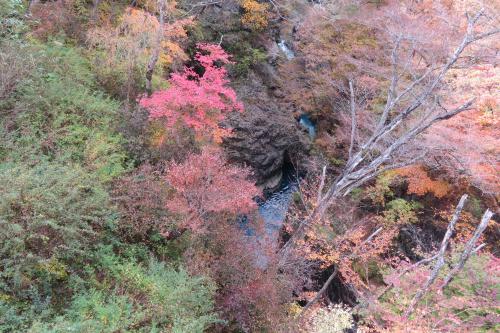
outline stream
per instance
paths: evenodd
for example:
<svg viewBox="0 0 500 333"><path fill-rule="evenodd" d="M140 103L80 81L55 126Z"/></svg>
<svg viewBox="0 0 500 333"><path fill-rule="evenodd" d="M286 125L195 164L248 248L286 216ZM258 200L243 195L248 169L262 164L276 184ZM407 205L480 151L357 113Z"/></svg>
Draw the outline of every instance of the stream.
<svg viewBox="0 0 500 333"><path fill-rule="evenodd" d="M265 195L263 199L261 198L257 199L258 209L259 214L263 221L264 225L264 234L258 235L255 229L250 223L246 216L241 216L239 219L240 228L244 231L250 242L256 243L256 261L258 266L266 267L268 259L264 249L264 245L276 246L280 230L285 220L288 210L293 199L293 194L298 190L300 178L296 170L291 163L285 163L282 170L282 178L279 186L277 190L270 194ZM316 128L308 114L301 114L297 120L299 125L302 129L307 131L312 141L316 137ZM284 54L288 61L295 58L295 54L287 45L286 41L280 40L277 44L280 49ZM269 242L272 244L263 244L263 242Z"/></svg>
<svg viewBox="0 0 500 333"><path fill-rule="evenodd" d="M281 51L284 53L287 60L291 60L295 58L295 54L288 46L286 42L287 41L281 40L277 43Z"/></svg>
<svg viewBox="0 0 500 333"><path fill-rule="evenodd" d="M298 189L298 183L299 181L295 169L290 165L288 165L283 168L283 177L280 186L277 191L269 195L266 199L259 203L259 214L263 220L267 237L273 240L277 240L279 232L286 217L293 195Z"/></svg>
<svg viewBox="0 0 500 333"><path fill-rule="evenodd" d="M256 262L258 266L265 268L268 262L268 258L265 252L265 248L271 248L276 246L280 230L285 220L289 207L292 202L294 193L298 190L300 177L292 164L289 162L282 167L282 178L278 189L270 194L266 194L263 199L258 197L257 201L259 214L264 224L264 233L259 235L251 224L246 216L242 216L239 220L240 228L244 231L250 242L254 242L256 246ZM316 127L307 114L302 114L298 120L299 124L303 129L307 130L311 139L314 139L316 132Z"/></svg>
<svg viewBox="0 0 500 333"><path fill-rule="evenodd" d="M285 219L294 194L298 188L298 178L295 170L291 164L283 167L283 176L279 188L274 192L262 198L257 199L258 209L259 214L262 219L264 228L263 233L258 234L246 216L240 217L239 222L240 227L245 233L250 243L254 244L255 248L255 261L257 265L263 269L267 266L268 260L267 250L271 249L277 245L277 241L279 237L279 233Z"/></svg>

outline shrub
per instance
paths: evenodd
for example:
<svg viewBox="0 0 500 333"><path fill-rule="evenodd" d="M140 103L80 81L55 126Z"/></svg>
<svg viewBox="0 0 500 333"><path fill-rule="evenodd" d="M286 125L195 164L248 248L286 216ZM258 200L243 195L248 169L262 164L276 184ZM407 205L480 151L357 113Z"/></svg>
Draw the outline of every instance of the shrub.
<svg viewBox="0 0 500 333"><path fill-rule="evenodd" d="M247 48L243 49L244 54L240 54L234 67L235 74L239 76L243 76L247 75L250 69L257 64L262 63L266 60L267 54L262 50L257 48L253 48L249 47L247 50Z"/></svg>
<svg viewBox="0 0 500 333"><path fill-rule="evenodd" d="M8 119L4 120L12 130L4 133L4 146L10 160L31 163L36 163L42 160L58 160L65 163L79 163L100 176L102 180L109 180L126 171L126 155L122 148L123 138L112 129L118 117L119 104L96 91L95 79L90 70L89 63L79 54L77 49L65 47L54 42L50 47L42 47L32 50L37 59L37 71L30 77L20 83L11 115Z"/></svg>
<svg viewBox="0 0 500 333"><path fill-rule="evenodd" d="M65 1L58 0L54 1L46 2L43 3L39 2L32 4L30 10L31 17L32 35L42 40L46 40L52 36L61 33L70 36L78 34L82 27L78 25L79 19L72 10L72 1Z"/></svg>
<svg viewBox="0 0 500 333"><path fill-rule="evenodd" d="M390 331L399 331L406 330L424 332L491 332L498 329L498 309L497 309L499 286L498 272L499 268L498 259L487 253L471 256L462 270L442 293L439 289L443 277L447 274L446 270L442 272L436 282L431 288L417 308L413 315L408 319L404 318L402 314L415 294L428 278L431 268L422 266L402 277L396 272L387 276L387 281L394 283L394 289L385 295L379 304L371 304L369 313L375 318L379 318L376 322Z"/></svg>
<svg viewBox="0 0 500 333"><path fill-rule="evenodd" d="M63 332L137 332L160 332L167 328L169 332L203 332L210 326L218 321L213 311L212 295L214 290L209 281L204 278L191 277L182 269L177 270L152 260L146 269L134 262L122 263L115 257L110 257L112 266L102 267L103 272L114 273L111 277L115 278L118 283L115 290L97 289L93 288L82 291L74 297L64 314L56 317L48 322L36 321L28 332L35 333L50 332L54 333Z"/></svg>
<svg viewBox="0 0 500 333"><path fill-rule="evenodd" d="M20 34L26 31L26 26L23 20L23 15L26 9L24 1L20 0L0 0L0 38L15 38L20 36Z"/></svg>
<svg viewBox="0 0 500 333"><path fill-rule="evenodd" d="M96 27L90 30L87 35L87 40L92 51L93 67L98 76L99 80L110 93L133 100L143 91L145 84L147 67L154 50L157 46L157 34L160 28L160 23L156 17L144 10L128 7L115 26L109 23L101 27ZM186 60L187 56L182 50L181 43L186 37L185 26L192 24L190 19L181 19L170 23L166 23L164 27L158 62L155 69L155 79L161 78L162 74L173 64ZM178 11L175 7L176 1L167 2L167 12L171 14Z"/></svg>
<svg viewBox="0 0 500 333"><path fill-rule="evenodd" d="M395 170L396 174L404 178L408 184L408 188L407 192L410 194L414 194L422 196L428 193L432 194L439 199L445 196L449 193L450 189L450 185L446 181L438 179L439 180L434 180L430 178L423 165L413 165Z"/></svg>
<svg viewBox="0 0 500 333"><path fill-rule="evenodd" d="M259 31L264 29L268 26L269 16L269 4L265 3L261 3L257 1L253 0L241 0L241 6L244 12L241 18L241 21L244 26L255 31Z"/></svg>
<svg viewBox="0 0 500 333"><path fill-rule="evenodd" d="M93 281L94 286L87 287L75 296L64 314L47 323L38 322L33 325L30 332L115 332L119 331L130 332L158 332L164 330L181 333L188 332L201 333L213 324L219 322L213 311L213 294L215 290L212 283L204 277L190 277L184 269L175 269L151 259L145 268L132 259L126 261L103 248L101 252L97 253L95 270L101 274L101 281Z"/></svg>
<svg viewBox="0 0 500 333"><path fill-rule="evenodd" d="M166 179L175 192L171 199L167 201L167 206L172 212L180 215L183 220L181 225L196 232L203 233L209 227L210 223L217 220L216 216L235 217L239 214L250 213L257 208L253 198L260 194L254 183L248 180L250 173L248 169L230 165L225 158L222 152L218 148L205 147L199 155L190 154L183 164L172 163L169 167Z"/></svg>
<svg viewBox="0 0 500 333"><path fill-rule="evenodd" d="M310 329L306 332L317 333L341 333L346 331L354 326L354 321L350 310L345 306L341 304L336 304L325 309L321 308L315 312L311 319Z"/></svg>
<svg viewBox="0 0 500 333"><path fill-rule="evenodd" d="M19 83L29 77L30 72L33 68L33 60L27 50L26 46L14 41L7 41L5 42L1 43L0 54L0 114L5 113L1 110L7 110L11 107L13 102L12 98L15 93Z"/></svg>
<svg viewBox="0 0 500 333"><path fill-rule="evenodd" d="M0 311L8 313L8 317L0 319L0 332L26 331L33 320L47 321L65 307L73 292L72 281L80 275L83 263L90 259L95 244L104 240L105 230L112 225L117 215L110 205L104 184L126 170L126 155L122 149L123 139L113 130L119 104L99 93L88 62L80 54L78 49L63 46L59 41L48 45L25 44L18 47L22 55L11 54L11 59L35 59L30 75L21 75L14 89L9 92L12 100L3 105L0 132L0 261Z"/></svg>
<svg viewBox="0 0 500 333"><path fill-rule="evenodd" d="M0 292L14 294L21 298L30 297L27 293L28 289L41 285L50 285L66 278L65 265L88 250L91 242L97 239L96 231L113 217L107 207L108 196L93 176L77 166L65 166L54 164L42 163L32 168L16 164L5 164L0 166L0 240L2 244L0 251L0 277L2 282Z"/></svg>
<svg viewBox="0 0 500 333"><path fill-rule="evenodd" d="M112 195L115 202L121 213L121 217L119 221L119 227L122 234L131 238L138 238L144 240L153 233L162 231L167 232L172 223L166 207L168 196L168 187L160 172L150 165L143 165L132 173L118 180L114 183Z"/></svg>
<svg viewBox="0 0 500 333"><path fill-rule="evenodd" d="M391 225L413 223L418 222L418 218L415 211L423 207L419 203L398 198L391 201L387 205L387 209L383 213L383 222L387 223Z"/></svg>

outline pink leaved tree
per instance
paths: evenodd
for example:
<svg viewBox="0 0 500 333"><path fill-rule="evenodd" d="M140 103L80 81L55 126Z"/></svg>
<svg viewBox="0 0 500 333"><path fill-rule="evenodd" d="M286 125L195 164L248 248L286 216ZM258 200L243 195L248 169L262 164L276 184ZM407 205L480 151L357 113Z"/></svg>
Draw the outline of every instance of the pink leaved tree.
<svg viewBox="0 0 500 333"><path fill-rule="evenodd" d="M207 44L197 44L198 51L195 56L195 60L204 68L203 74L199 74L193 68L185 67L183 73L173 73L169 81L170 85L168 89L155 92L149 97L143 97L140 101L140 105L149 111L150 119L162 119L166 121L166 126L171 130L188 127L193 130L196 138L200 140L212 140L219 143L223 136L227 134L228 130L219 128L220 121L224 120L227 113L233 111L243 111L243 105L238 100L234 90L228 86L227 72L223 65L231 63L229 56L219 45Z"/></svg>
<svg viewBox="0 0 500 333"><path fill-rule="evenodd" d="M176 190L173 196L166 205L171 212L179 214L183 220L183 226L199 232L206 228L209 222L225 216L249 213L257 207L252 198L260 194L253 182L249 181L249 170L236 166L228 164L221 151L218 147L206 146L200 154L190 154L183 163L171 163L166 177L169 184Z"/></svg>

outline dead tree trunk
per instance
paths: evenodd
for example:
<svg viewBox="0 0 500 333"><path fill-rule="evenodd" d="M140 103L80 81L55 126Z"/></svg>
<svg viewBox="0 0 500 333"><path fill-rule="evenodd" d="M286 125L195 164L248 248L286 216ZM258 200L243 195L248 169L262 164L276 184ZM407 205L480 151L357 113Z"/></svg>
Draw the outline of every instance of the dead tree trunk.
<svg viewBox="0 0 500 333"><path fill-rule="evenodd" d="M488 209L484 214L481 221L470 240L467 243L463 252L462 253L458 262L454 267L448 274L445 279L440 289L445 289L452 280L460 271L464 266L466 262L470 257L474 250L474 247L479 238L486 228L490 220L494 213Z"/></svg>
<svg viewBox="0 0 500 333"><path fill-rule="evenodd" d="M149 97L152 93L152 79L154 72L155 67L158 60L164 35L165 21L165 0L158 0L159 14L159 28L157 34L154 48L150 59L147 66L146 77L146 91Z"/></svg>
<svg viewBox="0 0 500 333"><path fill-rule="evenodd" d="M442 241L440 249L437 255L437 262L434 267L428 279L424 285L417 293L412 300L410 304L404 314L404 317L407 318L412 314L417 304L421 299L428 291L430 287L436 279L441 269L445 263L444 257L451 237L454 229L455 225L459 218L464 205L468 197L465 193L461 198L459 203L456 208L453 216L448 226L444 237Z"/></svg>

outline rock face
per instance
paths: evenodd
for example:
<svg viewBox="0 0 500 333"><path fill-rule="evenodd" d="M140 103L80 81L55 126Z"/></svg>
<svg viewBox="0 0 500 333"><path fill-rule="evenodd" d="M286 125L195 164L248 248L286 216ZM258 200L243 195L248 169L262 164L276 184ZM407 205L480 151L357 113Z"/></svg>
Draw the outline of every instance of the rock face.
<svg viewBox="0 0 500 333"><path fill-rule="evenodd" d="M230 161L252 167L258 187L272 191L279 186L282 176L282 168L284 163L289 160L301 169L311 143L309 137L300 127L296 118L301 112L289 103L285 102L286 93L284 87L287 83L289 72L284 75L277 69L284 63L289 61L283 51L279 46L280 27L278 25L270 29L272 32L255 36L241 29L238 15L239 7L236 2L223 2L218 6L210 6L200 12L200 20L205 27L207 31L213 31L213 37L220 41L228 46L242 44L241 48L249 47L266 49L267 61L254 65L246 77L235 77L231 80L239 98L245 104L245 112L231 115L225 121L225 125L233 129L233 136L224 140L224 147Z"/></svg>
<svg viewBox="0 0 500 333"><path fill-rule="evenodd" d="M280 90L279 79L273 71L273 67L266 63L254 73L250 74L245 83L236 88L239 96L245 96L244 101L246 109L244 113L232 115L228 125L233 128L233 135L225 140L224 145L230 160L250 166L253 170L256 177L257 185L263 189L272 190L276 189L281 179L283 165L287 159L300 165L309 149L310 139L300 128L290 105L280 102L280 98L276 98Z"/></svg>
<svg viewBox="0 0 500 333"><path fill-rule="evenodd" d="M292 159L299 157L303 152L307 150L307 140L298 129L293 117L289 119L277 117L275 110L261 109L253 105L246 110L245 114L241 116L234 128L234 135L226 140L225 145L230 160L245 163L253 168L257 179L257 185L261 185L264 188L272 189L279 185L281 177L281 170L286 157Z"/></svg>

